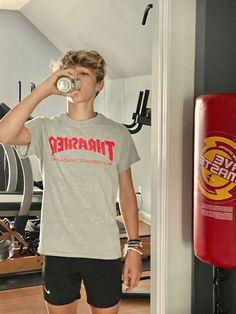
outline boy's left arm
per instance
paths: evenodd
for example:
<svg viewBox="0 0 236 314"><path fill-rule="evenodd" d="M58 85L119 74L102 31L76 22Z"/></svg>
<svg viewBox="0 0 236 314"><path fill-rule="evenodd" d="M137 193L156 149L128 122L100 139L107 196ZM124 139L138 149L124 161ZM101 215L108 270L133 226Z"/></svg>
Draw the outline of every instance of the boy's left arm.
<svg viewBox="0 0 236 314"><path fill-rule="evenodd" d="M132 178L131 168L128 169L119 174L119 198L121 210L121 213L126 230L128 238L128 240L139 239L139 222L137 202L136 196L133 185ZM134 288L134 287L138 285L139 280L142 273L142 264L141 255L137 252L129 249L125 258L124 273L124 282L128 287L125 291L127 292Z"/></svg>

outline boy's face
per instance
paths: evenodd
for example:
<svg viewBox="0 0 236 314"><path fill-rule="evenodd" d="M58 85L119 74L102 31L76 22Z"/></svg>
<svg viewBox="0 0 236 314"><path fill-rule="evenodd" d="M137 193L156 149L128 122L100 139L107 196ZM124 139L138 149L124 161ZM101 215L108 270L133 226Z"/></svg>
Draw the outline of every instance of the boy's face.
<svg viewBox="0 0 236 314"><path fill-rule="evenodd" d="M104 84L103 81L96 82L96 77L93 72L89 69L85 67L79 66L81 65L77 65L72 67L72 68L76 70L78 75L77 76L81 81L81 85L79 90L72 93L72 96L68 97L68 100L72 103L79 103L83 102L94 101L94 99L97 93L98 92L102 90Z"/></svg>

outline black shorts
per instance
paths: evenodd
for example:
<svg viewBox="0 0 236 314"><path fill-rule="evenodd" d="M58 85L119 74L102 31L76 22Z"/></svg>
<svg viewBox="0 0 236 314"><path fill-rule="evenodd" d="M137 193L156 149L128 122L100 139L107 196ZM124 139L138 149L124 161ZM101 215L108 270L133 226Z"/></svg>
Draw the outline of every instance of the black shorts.
<svg viewBox="0 0 236 314"><path fill-rule="evenodd" d="M85 258L78 258L50 256L45 256L42 275L43 277L43 283L44 299L49 303L55 305L61 305L68 304L81 297L80 292L82 279L85 287L88 304L100 308L107 308L115 305L120 301L122 292L122 267L121 258L112 260L108 260Z"/></svg>

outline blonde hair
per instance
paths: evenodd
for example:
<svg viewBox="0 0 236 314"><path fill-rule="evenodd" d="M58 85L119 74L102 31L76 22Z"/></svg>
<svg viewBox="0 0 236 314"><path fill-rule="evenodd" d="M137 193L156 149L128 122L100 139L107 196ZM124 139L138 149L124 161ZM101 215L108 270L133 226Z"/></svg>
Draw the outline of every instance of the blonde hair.
<svg viewBox="0 0 236 314"><path fill-rule="evenodd" d="M53 64L53 71L66 69L73 66L78 65L85 67L89 69L93 72L96 77L97 82L103 80L105 76L105 69L106 63L105 61L99 53L93 50L88 51L86 50L71 50L67 52L58 60L58 61Z"/></svg>

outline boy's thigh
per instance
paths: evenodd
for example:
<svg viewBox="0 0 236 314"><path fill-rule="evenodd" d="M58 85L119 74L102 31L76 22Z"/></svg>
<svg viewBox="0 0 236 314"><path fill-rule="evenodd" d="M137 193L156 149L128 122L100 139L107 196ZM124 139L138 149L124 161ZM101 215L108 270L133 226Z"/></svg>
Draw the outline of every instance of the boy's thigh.
<svg viewBox="0 0 236 314"><path fill-rule="evenodd" d="M121 258L112 260L90 259L84 261L86 265L82 275L85 288L87 296L87 302L91 305L91 309L94 308L93 312L95 313L96 308L101 309L106 309L113 307L118 304L121 298L122 292L122 265ZM114 313L112 312L106 312L109 313ZM100 311L101 313L105 312Z"/></svg>
<svg viewBox="0 0 236 314"><path fill-rule="evenodd" d="M64 305L72 303L76 300L81 298L80 290L82 278L75 260L74 258L61 257L53 256L45 256L42 274L43 282L43 288L44 298L47 303L54 305Z"/></svg>

